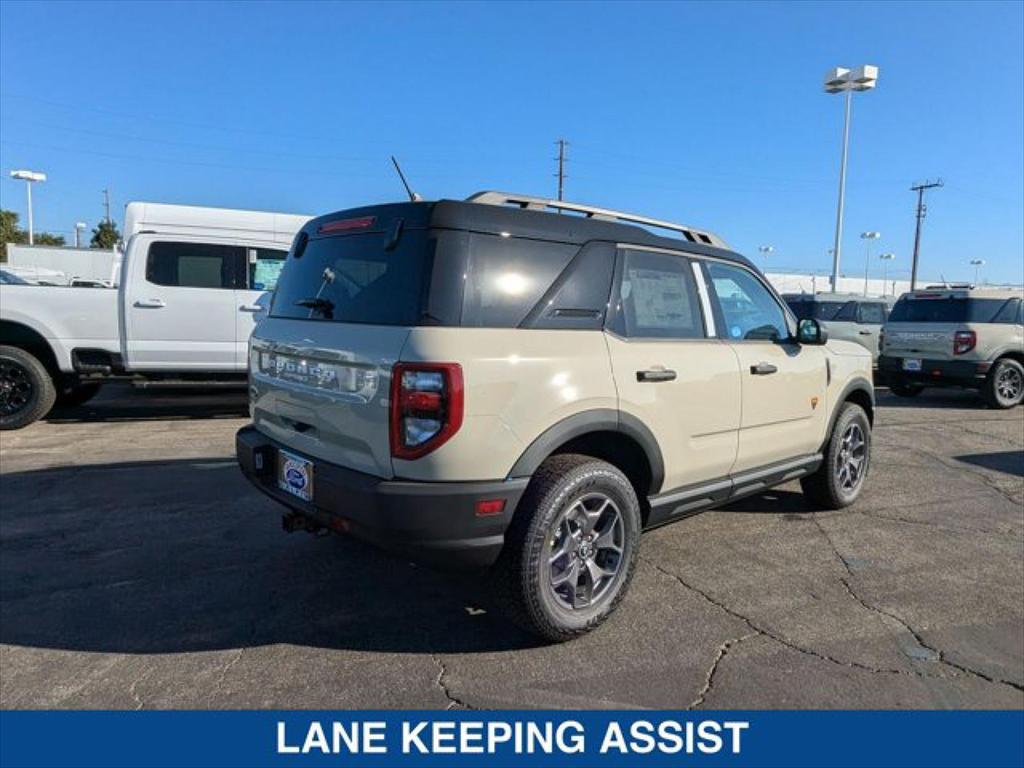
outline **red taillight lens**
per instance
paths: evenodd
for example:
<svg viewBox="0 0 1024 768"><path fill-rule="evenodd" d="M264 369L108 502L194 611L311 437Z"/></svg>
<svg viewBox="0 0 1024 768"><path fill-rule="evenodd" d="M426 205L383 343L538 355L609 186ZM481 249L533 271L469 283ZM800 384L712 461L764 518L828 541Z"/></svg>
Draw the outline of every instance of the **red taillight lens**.
<svg viewBox="0 0 1024 768"><path fill-rule="evenodd" d="M488 516L500 514L504 511L506 503L505 499L494 499L490 500L480 500L476 502L475 509L476 516Z"/></svg>
<svg viewBox="0 0 1024 768"><path fill-rule="evenodd" d="M954 356L964 354L974 349L976 345L976 333L973 331L957 331L954 336L953 351Z"/></svg>
<svg viewBox="0 0 1024 768"><path fill-rule="evenodd" d="M375 221L375 217L366 217L336 220L320 225L318 229L318 233L327 233L347 231L372 227Z"/></svg>
<svg viewBox="0 0 1024 768"><path fill-rule="evenodd" d="M463 375L460 365L449 363L398 363L392 370L390 414L390 436L392 457L409 460L419 458L441 446L457 432L462 424L464 405Z"/></svg>

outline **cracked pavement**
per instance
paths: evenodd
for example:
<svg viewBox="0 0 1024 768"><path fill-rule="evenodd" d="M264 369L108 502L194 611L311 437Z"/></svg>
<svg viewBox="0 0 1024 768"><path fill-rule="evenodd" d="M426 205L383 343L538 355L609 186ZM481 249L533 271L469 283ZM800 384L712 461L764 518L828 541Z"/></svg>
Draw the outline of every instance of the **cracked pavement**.
<svg viewBox="0 0 1024 768"><path fill-rule="evenodd" d="M278 506L249 487L233 464L233 432L246 421L244 395L168 393L115 387L89 404L18 432L0 434L0 706L7 708L591 708L1024 708L1024 409L1002 412L986 409L969 393L931 391L907 402L880 392L871 474L863 497L852 509L828 513L807 507L795 483L646 534L631 592L605 627L569 644L544 647L492 611L481 575L437 573L340 537L282 533Z"/></svg>

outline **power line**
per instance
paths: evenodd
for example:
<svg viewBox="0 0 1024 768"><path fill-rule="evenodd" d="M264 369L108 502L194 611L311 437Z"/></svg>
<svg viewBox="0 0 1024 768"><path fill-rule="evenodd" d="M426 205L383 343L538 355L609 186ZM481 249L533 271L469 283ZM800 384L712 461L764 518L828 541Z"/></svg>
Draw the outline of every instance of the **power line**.
<svg viewBox="0 0 1024 768"><path fill-rule="evenodd" d="M912 259L911 280L911 291L916 288L921 232L923 221L926 215L926 207L924 203L924 194L927 189L940 188L945 185L941 178L933 182L926 181L922 183L913 185L910 191L916 191L918 196L916 215L916 221L915 236Z"/></svg>

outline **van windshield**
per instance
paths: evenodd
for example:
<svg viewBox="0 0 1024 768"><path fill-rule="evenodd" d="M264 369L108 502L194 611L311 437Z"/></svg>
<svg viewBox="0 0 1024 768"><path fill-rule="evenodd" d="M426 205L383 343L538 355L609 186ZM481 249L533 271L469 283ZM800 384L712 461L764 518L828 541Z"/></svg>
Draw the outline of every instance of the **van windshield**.
<svg viewBox="0 0 1024 768"><path fill-rule="evenodd" d="M404 233L395 247L387 249L389 236L383 233L356 234L310 239L298 258L290 254L281 273L270 313L271 317L382 325L415 325L420 321L426 289L425 281L430 273L434 244L425 231L410 230Z"/></svg>
<svg viewBox="0 0 1024 768"><path fill-rule="evenodd" d="M1001 307L1006 303L1006 299L979 299L947 297L943 298L916 298L904 297L897 302L888 319L891 322L942 323L984 323L991 322Z"/></svg>

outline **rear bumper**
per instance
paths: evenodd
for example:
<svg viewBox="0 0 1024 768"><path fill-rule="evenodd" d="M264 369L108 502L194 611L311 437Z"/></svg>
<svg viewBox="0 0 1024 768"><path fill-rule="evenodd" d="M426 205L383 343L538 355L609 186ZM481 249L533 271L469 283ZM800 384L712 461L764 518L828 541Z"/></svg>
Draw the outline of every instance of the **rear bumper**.
<svg viewBox="0 0 1024 768"><path fill-rule="evenodd" d="M900 384L930 386L957 386L977 389L982 387L992 363L986 361L944 360L921 359L921 371L903 371L903 358L881 355L878 361L878 377L887 385Z"/></svg>
<svg viewBox="0 0 1024 768"><path fill-rule="evenodd" d="M279 489L276 480L277 457L280 448L294 452L268 438L252 426L246 426L236 434L236 451L241 470L256 487L290 509L305 515L331 529L348 533L387 549L401 552L417 560L458 567L485 567L494 563L503 547L505 532L529 479L481 482L435 483L383 479L314 459L313 503L306 502ZM475 512L478 500L504 499L504 511L479 517Z"/></svg>

